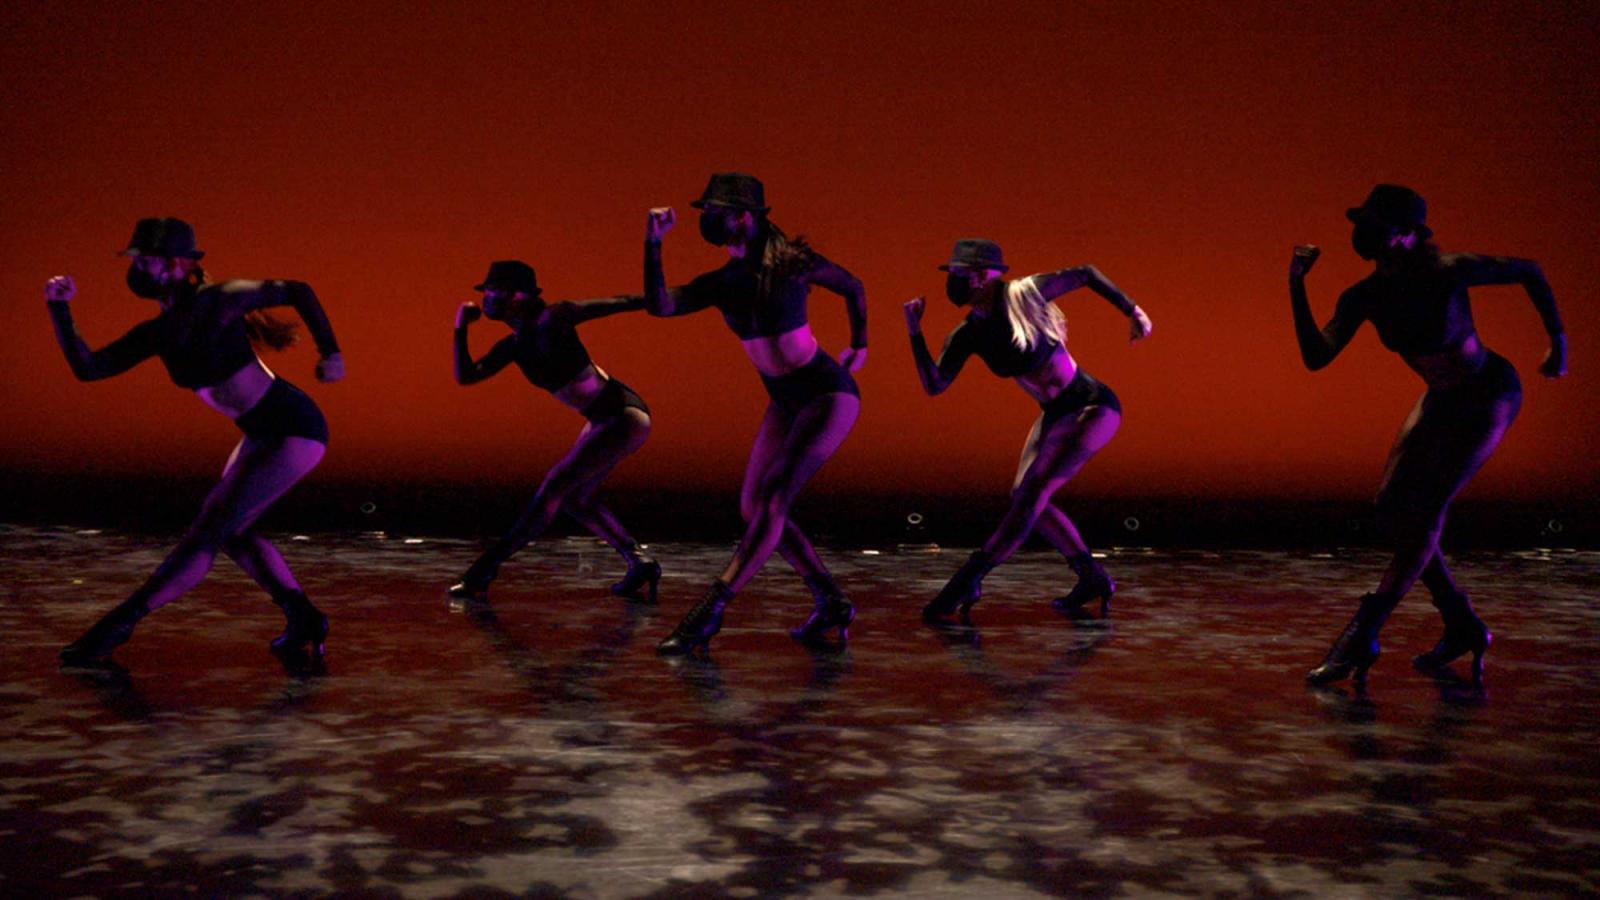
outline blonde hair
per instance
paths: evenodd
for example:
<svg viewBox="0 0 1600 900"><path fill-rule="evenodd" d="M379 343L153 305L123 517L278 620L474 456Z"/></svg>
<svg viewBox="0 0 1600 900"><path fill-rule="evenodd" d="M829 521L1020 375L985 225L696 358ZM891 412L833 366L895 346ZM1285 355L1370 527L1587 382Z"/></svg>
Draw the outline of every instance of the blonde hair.
<svg viewBox="0 0 1600 900"><path fill-rule="evenodd" d="M1044 341L1051 340L1064 347L1067 339L1066 319L1058 307L1043 296L1031 276L1005 284L1004 297L1005 311L1012 330L1012 342L1019 350L1031 351Z"/></svg>

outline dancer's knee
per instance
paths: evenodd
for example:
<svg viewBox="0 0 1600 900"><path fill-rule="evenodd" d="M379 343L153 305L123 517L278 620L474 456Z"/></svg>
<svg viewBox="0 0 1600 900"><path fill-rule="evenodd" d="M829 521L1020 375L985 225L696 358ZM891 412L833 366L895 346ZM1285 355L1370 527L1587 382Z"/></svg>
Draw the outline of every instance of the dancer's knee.
<svg viewBox="0 0 1600 900"><path fill-rule="evenodd" d="M1379 531L1392 541L1439 533L1443 516L1442 505L1425 499L1414 492L1399 490L1384 490L1377 499L1376 516Z"/></svg>

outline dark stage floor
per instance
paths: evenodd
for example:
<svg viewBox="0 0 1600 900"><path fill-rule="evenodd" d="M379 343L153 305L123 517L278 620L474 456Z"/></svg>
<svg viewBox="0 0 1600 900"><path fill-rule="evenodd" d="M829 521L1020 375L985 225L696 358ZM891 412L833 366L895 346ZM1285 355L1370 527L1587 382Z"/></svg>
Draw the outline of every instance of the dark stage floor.
<svg viewBox="0 0 1600 900"><path fill-rule="evenodd" d="M57 673L54 652L155 567L167 539L11 527L0 530L5 598L0 621L0 895L394 893L415 896L1093 895L1134 893L1478 896L1600 892L1600 687L1594 677L1600 553L1539 551L1461 556L1457 572L1495 631L1487 694L1412 672L1407 661L1436 638L1435 612L1415 594L1393 618L1366 698L1301 684L1379 569L1378 553L1110 552L1107 565L1123 584L1109 622L1067 620L1046 605L1070 576L1059 560L1031 551L990 577L974 630L939 634L919 624L916 612L965 554L827 553L862 612L846 652L807 652L786 637L810 605L801 585L776 560L737 602L711 661L665 662L652 649L725 559L728 545L656 545L667 573L659 610L608 597L616 559L587 541L539 544L505 572L490 611L451 612L440 590L473 553L468 543L370 535L282 542L315 600L335 617L325 673L287 672L264 649L282 618L226 561L197 592L152 616L117 656L133 673L127 682L83 680Z"/></svg>

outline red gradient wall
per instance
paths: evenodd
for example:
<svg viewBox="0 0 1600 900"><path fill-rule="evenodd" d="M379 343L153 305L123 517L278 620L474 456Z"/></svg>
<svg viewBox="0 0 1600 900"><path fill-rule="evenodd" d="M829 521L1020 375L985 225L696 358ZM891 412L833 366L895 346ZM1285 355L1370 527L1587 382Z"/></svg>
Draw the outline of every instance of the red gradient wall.
<svg viewBox="0 0 1600 900"><path fill-rule="evenodd" d="M1310 284L1319 318L1362 273L1341 214L1380 179L1422 190L1442 247L1536 257L1554 285L1572 335L1571 377L1549 384L1534 371L1545 347L1537 317L1520 290L1476 291L1480 331L1520 368L1528 392L1521 419L1473 489L1478 497L1593 497L1600 432L1594 229L1600 207L1599 13L1593 4L819 4L576 3L411 9L399 4L277 4L194 12L190 5L33 4L4 12L0 317L9 340L0 364L0 465L15 471L209 472L220 467L236 431L168 381L154 361L112 382L75 383L52 340L40 285L59 272L79 281L78 327L98 347L153 311L123 288L119 250L139 216L178 215L193 221L216 276L304 278L323 298L344 346L350 377L336 386L315 385L309 347L266 359L313 394L330 419L335 441L318 479L533 479L564 450L582 421L511 372L481 387L459 389L449 378L451 314L494 257L529 259L553 298L638 291L644 211L653 204L688 206L712 170L745 169L765 179L776 222L804 234L868 285L872 338L860 425L820 478L823 489L1003 490L1035 409L1021 392L977 367L937 400L919 392L899 306L910 295L941 292L939 264L956 236L993 236L1020 273L1094 262L1153 315L1155 337L1133 349L1114 310L1086 291L1065 299L1074 355L1124 399L1123 431L1072 490L1087 493L1360 497L1371 491L1389 442L1421 386L1368 328L1332 368L1312 375L1298 362L1284 280L1292 244L1315 241L1327 251ZM765 400L756 377L715 312L677 321L627 315L584 326L595 360L642 392L657 415L653 439L613 476L616 487L732 485ZM719 263L687 218L667 243L668 280L678 282ZM848 336L841 303L819 291L810 306L813 325L835 353ZM958 314L934 301L927 326L935 346ZM491 322L473 331L478 352L503 331Z"/></svg>

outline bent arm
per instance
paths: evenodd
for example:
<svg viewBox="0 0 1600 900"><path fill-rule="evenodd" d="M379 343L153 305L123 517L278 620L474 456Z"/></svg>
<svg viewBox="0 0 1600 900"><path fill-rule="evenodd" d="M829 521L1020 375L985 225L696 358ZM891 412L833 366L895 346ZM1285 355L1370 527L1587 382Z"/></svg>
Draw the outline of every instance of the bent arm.
<svg viewBox="0 0 1600 900"><path fill-rule="evenodd" d="M1082 265L1033 276L1036 285L1047 300L1052 300L1071 291L1086 287L1105 299L1125 315L1132 315L1137 306L1128 296L1093 265Z"/></svg>
<svg viewBox="0 0 1600 900"><path fill-rule="evenodd" d="M647 241L645 245L644 264L644 293L645 307L651 316L666 317L675 315L677 296L666 288L662 256L662 244L658 241Z"/></svg>
<svg viewBox="0 0 1600 900"><path fill-rule="evenodd" d="M220 286L240 313L277 306L289 306L293 308L311 335L320 356L327 357L340 352L331 324L319 300L308 284L303 282L286 280L252 281L235 280L226 282Z"/></svg>
<svg viewBox="0 0 1600 900"><path fill-rule="evenodd" d="M1468 286L1516 284L1522 286L1535 307L1549 336L1553 338L1564 334L1564 328L1553 293L1539 265L1531 259L1485 256L1473 254L1455 254L1450 257L1451 264L1463 274L1464 281Z"/></svg>
<svg viewBox="0 0 1600 900"><path fill-rule="evenodd" d="M1353 287L1339 298L1334 316L1324 328L1318 327L1311 311L1303 277L1290 278L1290 294L1296 334L1303 362L1309 370L1316 371L1328 365L1351 340L1362 319L1355 311L1357 296Z"/></svg>
<svg viewBox="0 0 1600 900"><path fill-rule="evenodd" d="M68 302L52 301L47 303L58 341L75 377L82 381L98 380L121 374L156 353L153 320L139 324L120 338L98 351L92 351L76 330Z"/></svg>
<svg viewBox="0 0 1600 900"><path fill-rule="evenodd" d="M815 255L811 276L812 282L844 298L851 329L850 346L857 349L867 347L867 305L863 283L846 270L819 255Z"/></svg>
<svg viewBox="0 0 1600 900"><path fill-rule="evenodd" d="M967 326L964 322L948 335L938 360L933 359L921 330L912 331L910 336L914 360L923 389L930 396L935 396L945 391L953 382L963 367L971 352L970 347L961 335Z"/></svg>
<svg viewBox="0 0 1600 900"><path fill-rule="evenodd" d="M457 383L463 386L475 384L495 375L509 364L515 356L514 338L509 336L498 341L483 358L476 361L472 359L468 343L468 327L464 325L454 328L454 376Z"/></svg>

